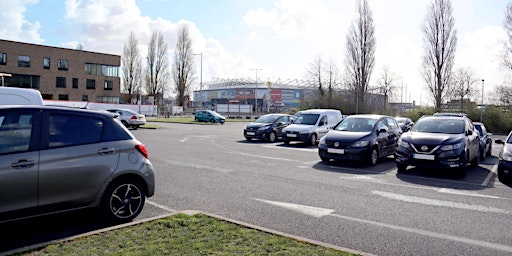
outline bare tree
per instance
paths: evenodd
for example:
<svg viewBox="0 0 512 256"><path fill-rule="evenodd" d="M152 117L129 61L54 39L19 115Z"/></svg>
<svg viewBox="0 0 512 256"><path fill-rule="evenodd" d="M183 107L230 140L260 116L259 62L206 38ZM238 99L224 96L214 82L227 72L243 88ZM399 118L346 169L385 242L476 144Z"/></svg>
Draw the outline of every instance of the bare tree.
<svg viewBox="0 0 512 256"><path fill-rule="evenodd" d="M443 99L447 96L449 89L449 84L451 77L455 54L457 39L454 27L455 22L453 16L451 2L450 0L434 0L428 12L422 29L424 34L423 77L429 90L435 101L435 109L440 112Z"/></svg>
<svg viewBox="0 0 512 256"><path fill-rule="evenodd" d="M340 81L340 77L338 69L333 59L329 58L329 61L324 61L321 56L317 56L306 71L306 78L310 83L311 85L316 87L318 92L317 103L316 102L317 107L335 107L334 96L335 89L339 86Z"/></svg>
<svg viewBox="0 0 512 256"><path fill-rule="evenodd" d="M478 81L475 77L474 72L468 67L461 67L456 70L453 80L453 83L450 89L450 94L460 100L461 104L461 112L465 111L464 110L464 98L466 97L468 98L474 95L479 90L475 86Z"/></svg>
<svg viewBox="0 0 512 256"><path fill-rule="evenodd" d="M378 81L378 88L380 92L384 95L385 104L386 104L385 108L387 108L387 102L388 104L390 98L394 96L397 87L394 83L397 77L394 73L390 71L388 66L385 66L382 71L381 75Z"/></svg>
<svg viewBox="0 0 512 256"><path fill-rule="evenodd" d="M138 41L135 36L135 34L131 31L127 42L124 44L122 60L122 79L124 86L124 90L122 90L128 94L128 99L132 99L133 94L137 93L141 93L140 89L142 81L141 56L138 47Z"/></svg>
<svg viewBox="0 0 512 256"><path fill-rule="evenodd" d="M148 48L148 52L146 74L145 78L147 91L149 95L156 96L162 101L163 99L163 94L165 93L169 80L169 72L168 53L168 49L167 45L164 41L162 33L159 30L158 32L154 31L152 34Z"/></svg>
<svg viewBox="0 0 512 256"><path fill-rule="evenodd" d="M506 31L508 36L508 40L505 44L505 49L503 61L504 66L510 69L512 69L512 3L508 3L505 14L505 18L504 27Z"/></svg>
<svg viewBox="0 0 512 256"><path fill-rule="evenodd" d="M325 90L323 86L323 75L324 71L323 70L325 65L323 60L321 56L316 56L312 63L310 63L309 67L306 71L306 79L309 80L312 85L318 88L318 92L319 98L323 98L325 94Z"/></svg>
<svg viewBox="0 0 512 256"><path fill-rule="evenodd" d="M186 97L189 93L190 89L194 79L194 71L192 45L192 41L190 37L188 27L186 26L181 26L178 33L178 37L175 50L174 61L172 71L172 76L176 87L177 95L177 101L179 106L184 106Z"/></svg>
<svg viewBox="0 0 512 256"><path fill-rule="evenodd" d="M349 87L353 90L356 96L356 112L357 114L359 105L364 105L365 99L365 95L368 89L371 74L373 70L375 59L376 40L374 35L375 31L373 22L372 13L369 7L367 0L359 0L357 10L359 15L353 22L348 33L346 49L347 50L346 65L348 76Z"/></svg>
<svg viewBox="0 0 512 256"><path fill-rule="evenodd" d="M494 92L496 101L498 101L501 105L506 107L509 108L512 106L512 86L510 85L504 84L496 87Z"/></svg>

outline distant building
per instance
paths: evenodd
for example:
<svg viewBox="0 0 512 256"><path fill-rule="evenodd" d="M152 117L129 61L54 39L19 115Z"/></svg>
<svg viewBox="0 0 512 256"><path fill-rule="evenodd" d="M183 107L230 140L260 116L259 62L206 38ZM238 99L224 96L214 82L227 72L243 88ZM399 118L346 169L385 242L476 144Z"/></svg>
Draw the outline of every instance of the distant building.
<svg viewBox="0 0 512 256"><path fill-rule="evenodd" d="M119 70L121 57L116 55L63 48L47 46L4 40L0 40L0 73L4 86L13 87L30 88L39 90L45 100L87 101L109 103L120 103L120 83Z"/></svg>

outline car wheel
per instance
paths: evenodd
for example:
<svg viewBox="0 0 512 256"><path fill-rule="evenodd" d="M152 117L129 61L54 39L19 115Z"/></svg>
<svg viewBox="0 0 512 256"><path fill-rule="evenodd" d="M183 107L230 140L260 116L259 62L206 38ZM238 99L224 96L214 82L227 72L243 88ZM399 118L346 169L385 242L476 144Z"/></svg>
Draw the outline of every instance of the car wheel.
<svg viewBox="0 0 512 256"><path fill-rule="evenodd" d="M286 139L283 138L283 142L285 145L289 145L290 143L290 141Z"/></svg>
<svg viewBox="0 0 512 256"><path fill-rule="evenodd" d="M479 155L480 161L484 161L486 157L486 152L487 154L486 150L487 146L485 146L484 150L481 151Z"/></svg>
<svg viewBox="0 0 512 256"><path fill-rule="evenodd" d="M498 168L498 180L502 183L509 186L512 185L512 184L511 180L507 177L506 176L503 172L504 171L500 168Z"/></svg>
<svg viewBox="0 0 512 256"><path fill-rule="evenodd" d="M199 122L199 120L196 116L195 118L195 121L198 122Z"/></svg>
<svg viewBox="0 0 512 256"><path fill-rule="evenodd" d="M127 222L132 220L139 215L143 208L145 201L145 196L142 187L138 181L131 179L124 179L113 182L106 190L102 199L102 209L108 217L116 221L123 222Z"/></svg>
<svg viewBox="0 0 512 256"><path fill-rule="evenodd" d="M480 156L476 156L471 162L471 166L474 167L478 167L480 158Z"/></svg>
<svg viewBox="0 0 512 256"><path fill-rule="evenodd" d="M467 172L467 167L469 155L468 157L467 152L464 156L464 160L462 164L458 169L457 171L459 176L461 177L465 177Z"/></svg>
<svg viewBox="0 0 512 256"><path fill-rule="evenodd" d="M377 164L378 158L378 152L376 148L373 148L371 152L369 161L370 165L374 166L375 165Z"/></svg>
<svg viewBox="0 0 512 256"><path fill-rule="evenodd" d="M397 172L398 174L402 174L406 173L407 169L407 165L401 164L397 164Z"/></svg>
<svg viewBox="0 0 512 256"><path fill-rule="evenodd" d="M324 157L320 157L323 162L329 162L330 160L330 158Z"/></svg>
<svg viewBox="0 0 512 256"><path fill-rule="evenodd" d="M310 140L309 144L313 146L316 145L317 135L314 133L313 133L310 138Z"/></svg>
<svg viewBox="0 0 512 256"><path fill-rule="evenodd" d="M137 129L139 128L139 125L135 125L131 127L136 130Z"/></svg>
<svg viewBox="0 0 512 256"><path fill-rule="evenodd" d="M129 127L129 125L127 121L123 120L121 121L122 123L125 127Z"/></svg>
<svg viewBox="0 0 512 256"><path fill-rule="evenodd" d="M491 156L492 154L492 141L489 145L487 153L486 151L487 156Z"/></svg>
<svg viewBox="0 0 512 256"><path fill-rule="evenodd" d="M271 142L275 142L276 140L276 133L272 131L272 132L269 133L268 137L268 141Z"/></svg>
<svg viewBox="0 0 512 256"><path fill-rule="evenodd" d="M253 139L249 137L245 137L245 138L247 141L251 141Z"/></svg>
<svg viewBox="0 0 512 256"><path fill-rule="evenodd" d="M212 119L211 118L210 123L215 123L215 121L216 120Z"/></svg>

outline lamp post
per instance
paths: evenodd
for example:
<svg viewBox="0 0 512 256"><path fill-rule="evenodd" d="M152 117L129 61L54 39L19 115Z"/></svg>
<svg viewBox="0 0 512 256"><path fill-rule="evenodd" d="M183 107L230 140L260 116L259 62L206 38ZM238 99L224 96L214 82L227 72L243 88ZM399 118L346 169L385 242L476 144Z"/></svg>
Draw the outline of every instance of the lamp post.
<svg viewBox="0 0 512 256"><path fill-rule="evenodd" d="M13 75L5 73L0 73L0 76L2 80L1 86L4 87L4 77L10 77Z"/></svg>
<svg viewBox="0 0 512 256"><path fill-rule="evenodd" d="M483 118L482 120L483 115L483 111L484 103L483 105L484 97L484 79L482 79L482 90L481 103L481 107L480 122L482 122Z"/></svg>
<svg viewBox="0 0 512 256"><path fill-rule="evenodd" d="M198 54L193 54L196 55L200 55L200 97L201 99L199 100L203 101L203 100L202 93L203 95L202 88L202 65L203 67L202 62L202 56L203 56L202 52Z"/></svg>
<svg viewBox="0 0 512 256"><path fill-rule="evenodd" d="M258 110L257 97L257 93L258 85L257 87L258 82L257 78L258 70L263 70L261 69L251 69L254 70L256 74L255 89L255 97L254 95L255 101L255 107L256 119L258 115Z"/></svg>

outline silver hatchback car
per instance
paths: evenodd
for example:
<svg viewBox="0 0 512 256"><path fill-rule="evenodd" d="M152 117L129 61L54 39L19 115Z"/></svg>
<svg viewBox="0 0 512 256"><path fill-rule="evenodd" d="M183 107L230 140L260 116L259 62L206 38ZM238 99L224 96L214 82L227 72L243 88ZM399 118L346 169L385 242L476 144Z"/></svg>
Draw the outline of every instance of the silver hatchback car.
<svg viewBox="0 0 512 256"><path fill-rule="evenodd" d="M153 166L149 160L145 146L132 135L113 114L99 111L45 106L0 106L0 222L24 218L44 214L83 208L101 208L112 220L124 222L132 220L142 211L146 197L153 196L155 189L155 179Z"/></svg>

